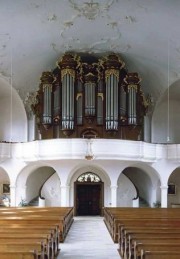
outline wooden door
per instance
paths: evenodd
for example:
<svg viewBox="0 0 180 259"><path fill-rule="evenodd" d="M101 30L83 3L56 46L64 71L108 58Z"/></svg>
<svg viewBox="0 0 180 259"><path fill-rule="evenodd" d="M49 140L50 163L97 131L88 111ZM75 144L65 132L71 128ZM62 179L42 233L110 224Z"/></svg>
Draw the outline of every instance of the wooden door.
<svg viewBox="0 0 180 259"><path fill-rule="evenodd" d="M77 215L100 215L101 213L101 185L99 184L78 184L76 187L76 209Z"/></svg>

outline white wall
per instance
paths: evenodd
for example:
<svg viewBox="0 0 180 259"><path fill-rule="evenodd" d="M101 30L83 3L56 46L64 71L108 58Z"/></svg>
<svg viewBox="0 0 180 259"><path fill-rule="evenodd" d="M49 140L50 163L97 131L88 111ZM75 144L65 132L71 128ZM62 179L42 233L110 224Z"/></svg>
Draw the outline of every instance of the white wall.
<svg viewBox="0 0 180 259"><path fill-rule="evenodd" d="M45 206L60 206L61 204L61 185L60 180L57 174L53 174L47 181L44 185L42 189L42 195L45 199Z"/></svg>
<svg viewBox="0 0 180 259"><path fill-rule="evenodd" d="M168 131L168 111L167 100L165 99L166 100L162 99L164 100L159 104L154 112L152 120L152 142L155 143L167 143ZM180 122L179 124L180 118L180 111L179 113L180 107L180 101L176 100L170 100L169 105L169 131L170 143L180 143L180 133L179 135L180 129Z"/></svg>
<svg viewBox="0 0 180 259"><path fill-rule="evenodd" d="M139 191L139 196L146 200L148 204L150 204L152 203L151 199L152 191L152 183L148 175L140 169L138 168L132 167L134 168L129 167L131 168L126 168L124 171L126 176L127 175L129 177L138 189Z"/></svg>
<svg viewBox="0 0 180 259"><path fill-rule="evenodd" d="M16 91L16 90L10 88L9 84L1 79L0 80L0 97L1 95L0 102L0 141L19 142L27 141L27 118L23 103Z"/></svg>
<svg viewBox="0 0 180 259"><path fill-rule="evenodd" d="M121 174L118 180L117 200L117 206L122 207L132 207L133 205L133 198L136 197L136 190L134 186L130 180L123 174Z"/></svg>
<svg viewBox="0 0 180 259"><path fill-rule="evenodd" d="M37 170L30 174L27 180L26 185L26 198L27 202L31 201L34 198L39 195L39 191L42 185L50 176L55 171L52 168L48 167L44 167L37 169Z"/></svg>

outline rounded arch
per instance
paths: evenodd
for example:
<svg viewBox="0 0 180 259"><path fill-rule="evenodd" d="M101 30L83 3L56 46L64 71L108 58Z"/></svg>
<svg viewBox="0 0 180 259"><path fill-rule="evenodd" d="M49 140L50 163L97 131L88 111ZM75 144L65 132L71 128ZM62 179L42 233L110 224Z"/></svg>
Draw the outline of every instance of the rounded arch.
<svg viewBox="0 0 180 259"><path fill-rule="evenodd" d="M91 172L87 172L82 174L77 178L77 182L90 182L88 183L95 182L101 182L101 178L96 174Z"/></svg>
<svg viewBox="0 0 180 259"><path fill-rule="evenodd" d="M100 167L96 165L82 165L75 168L71 171L67 180L67 185L69 185L70 189L70 206L73 206L75 197L74 196L75 189L74 188L74 183L77 181L78 177L84 173L89 172L91 172L97 175L101 180L104 186L103 195L103 202L104 206L109 206L110 202L110 188L111 182L109 176L105 171L105 170Z"/></svg>
<svg viewBox="0 0 180 259"><path fill-rule="evenodd" d="M180 208L180 167L176 167L169 176L168 181L168 200L167 198L168 205L167 203L168 207L170 207L179 206Z"/></svg>
<svg viewBox="0 0 180 259"><path fill-rule="evenodd" d="M0 206L10 206L10 179L8 174L1 166L0 168Z"/></svg>
<svg viewBox="0 0 180 259"><path fill-rule="evenodd" d="M48 165L45 163L33 163L35 164L28 165L21 170L21 171L18 175L16 182L16 205L18 205L21 201L22 200L26 200L28 203L35 198L39 197L40 191L44 183L56 172L52 166ZM59 180L60 181L59 177L57 176Z"/></svg>
<svg viewBox="0 0 180 259"><path fill-rule="evenodd" d="M133 163L129 166L126 166L121 173L123 174L130 180L131 184L129 182L129 185L133 184L135 189L138 194L140 201L145 202L147 205L152 206L157 200L161 200L161 196L160 187L161 183L160 180L160 176L158 172L155 169L148 165L144 163ZM120 177L122 177L120 173L120 175L118 180L118 184L119 182ZM140 204L140 206L144 206L144 204Z"/></svg>
<svg viewBox="0 0 180 259"><path fill-rule="evenodd" d="M72 169L69 174L67 180L67 185L71 185L72 182L76 181L77 178L82 174L86 172L90 172L94 173L100 177L103 182L107 182L108 185L112 184L109 176L103 168L97 165L89 165L79 164L79 165L73 168Z"/></svg>
<svg viewBox="0 0 180 259"><path fill-rule="evenodd" d="M22 101L17 92L7 81L2 78L0 78L0 97L1 95L0 110L1 114L0 119L0 139L1 141L12 142L23 142L27 141L27 117L25 109Z"/></svg>

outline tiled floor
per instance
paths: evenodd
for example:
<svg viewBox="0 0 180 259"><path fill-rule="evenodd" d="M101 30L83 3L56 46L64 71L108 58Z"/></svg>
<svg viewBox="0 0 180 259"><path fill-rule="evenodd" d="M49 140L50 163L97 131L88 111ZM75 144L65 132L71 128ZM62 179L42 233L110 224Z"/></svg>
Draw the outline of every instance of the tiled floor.
<svg viewBox="0 0 180 259"><path fill-rule="evenodd" d="M73 223L64 243L59 245L61 250L58 259L88 259L92 258L97 259L121 259L117 250L117 244L114 244L104 223L102 217L75 217Z"/></svg>

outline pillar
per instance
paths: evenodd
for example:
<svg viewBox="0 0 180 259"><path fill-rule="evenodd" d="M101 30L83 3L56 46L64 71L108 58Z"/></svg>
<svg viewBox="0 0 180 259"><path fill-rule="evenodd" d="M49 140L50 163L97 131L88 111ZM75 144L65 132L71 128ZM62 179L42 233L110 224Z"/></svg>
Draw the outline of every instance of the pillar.
<svg viewBox="0 0 180 259"><path fill-rule="evenodd" d="M117 190L118 186L116 184L115 186L111 186L111 206L113 207L117 207Z"/></svg>
<svg viewBox="0 0 180 259"><path fill-rule="evenodd" d="M15 207L16 205L16 186L14 185L10 185L10 205L11 207Z"/></svg>
<svg viewBox="0 0 180 259"><path fill-rule="evenodd" d="M151 117L150 115L146 115L145 117L144 115L144 141L150 143L151 143Z"/></svg>
<svg viewBox="0 0 180 259"><path fill-rule="evenodd" d="M66 185L68 186L61 186L61 206L64 207L68 207L69 205L69 196L70 186Z"/></svg>
<svg viewBox="0 0 180 259"><path fill-rule="evenodd" d="M168 186L162 186L160 187L161 189L161 207L163 208L167 208L167 196Z"/></svg>
<svg viewBox="0 0 180 259"><path fill-rule="evenodd" d="M132 203L133 207L139 207L139 198L135 199L133 199Z"/></svg>
<svg viewBox="0 0 180 259"><path fill-rule="evenodd" d="M39 197L39 207L45 207L45 198L43 198L43 199Z"/></svg>

